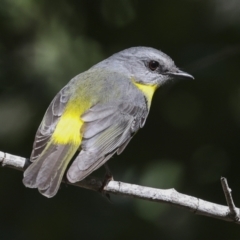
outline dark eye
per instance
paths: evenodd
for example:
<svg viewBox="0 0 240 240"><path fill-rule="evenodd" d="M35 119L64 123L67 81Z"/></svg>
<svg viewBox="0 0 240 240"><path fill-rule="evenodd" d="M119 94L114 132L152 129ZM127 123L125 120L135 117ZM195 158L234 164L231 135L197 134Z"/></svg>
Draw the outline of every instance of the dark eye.
<svg viewBox="0 0 240 240"><path fill-rule="evenodd" d="M159 66L159 62L153 60L149 62L148 65L149 69L153 71L155 71Z"/></svg>

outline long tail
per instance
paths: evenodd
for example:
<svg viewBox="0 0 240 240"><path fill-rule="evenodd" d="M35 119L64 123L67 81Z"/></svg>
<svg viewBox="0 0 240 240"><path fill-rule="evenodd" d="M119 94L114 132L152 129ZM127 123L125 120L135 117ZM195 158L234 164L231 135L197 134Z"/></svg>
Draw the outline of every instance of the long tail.
<svg viewBox="0 0 240 240"><path fill-rule="evenodd" d="M43 152L28 168L24 173L24 177L23 182L26 187L33 188L38 188L39 192L45 196L50 198L54 196L57 192L59 188L64 173L66 169L68 164L78 148L78 146L72 144L60 145L56 145L50 142Z"/></svg>

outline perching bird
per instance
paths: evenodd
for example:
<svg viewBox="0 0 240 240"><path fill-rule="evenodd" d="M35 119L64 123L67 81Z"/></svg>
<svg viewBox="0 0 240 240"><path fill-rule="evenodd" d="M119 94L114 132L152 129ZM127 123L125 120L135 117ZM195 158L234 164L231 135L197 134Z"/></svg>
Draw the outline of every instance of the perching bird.
<svg viewBox="0 0 240 240"><path fill-rule="evenodd" d="M194 79L191 75L178 69L171 58L162 52L152 48L146 47L134 47L122 51L113 55L73 78L55 97L48 108L40 125L37 131L30 160L32 163L24 173L24 177L23 182L26 187L37 188L45 197L53 197L57 192L66 169L74 154L79 150L80 152L71 165L67 173L68 180L73 183L82 180L109 160L115 153L120 154L124 149L137 131L144 126L147 117L150 109L152 97L156 89L168 81L178 78L187 78Z"/></svg>

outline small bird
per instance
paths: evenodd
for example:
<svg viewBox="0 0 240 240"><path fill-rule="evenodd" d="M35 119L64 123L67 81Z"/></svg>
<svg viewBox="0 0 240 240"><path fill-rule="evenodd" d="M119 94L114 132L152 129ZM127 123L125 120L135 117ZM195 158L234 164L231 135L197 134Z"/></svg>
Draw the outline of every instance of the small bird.
<svg viewBox="0 0 240 240"><path fill-rule="evenodd" d="M158 50L148 47L131 47L115 54L95 65L88 70L76 76L64 87L60 91L55 97L48 108L38 129L36 134L30 159L32 163L25 171L23 182L26 187L37 188L41 194L49 198L54 196L57 192L67 167L76 152L79 151L79 153L72 163L67 172L67 179L72 183L80 181L104 164L116 153L120 155L137 131L144 126L147 117L149 112L153 95L157 88L167 82L178 78L195 79L191 75L178 69L171 58L162 52Z"/></svg>

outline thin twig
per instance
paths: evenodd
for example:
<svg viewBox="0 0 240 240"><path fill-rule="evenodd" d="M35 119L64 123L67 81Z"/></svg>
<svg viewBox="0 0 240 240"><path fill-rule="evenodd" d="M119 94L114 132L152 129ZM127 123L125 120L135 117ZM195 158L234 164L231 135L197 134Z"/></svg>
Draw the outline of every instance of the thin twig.
<svg viewBox="0 0 240 240"><path fill-rule="evenodd" d="M229 209L229 216L235 221L239 221L239 209L236 208L233 200L232 194L232 190L229 188L228 183L226 178L222 177L221 178L221 182L224 194L225 194L226 201L228 205Z"/></svg>
<svg viewBox="0 0 240 240"><path fill-rule="evenodd" d="M109 193L117 195L132 197L146 200L151 201L164 203L183 208L188 210L196 214L215 218L240 224L240 221L238 217L239 209L235 207L232 199L231 192L226 182L221 179L224 186L224 192L229 206L225 206L213 203L194 197L183 194L178 192L174 189L165 189L167 190L153 188L115 181L110 181L103 189L104 193ZM0 165L9 167L23 171L29 164L29 159L24 158L1 152L0 153ZM70 183L65 179L62 181L68 184L92 190L97 191L102 188L103 181L97 178L92 177L88 177L81 182L73 183L75 184Z"/></svg>

